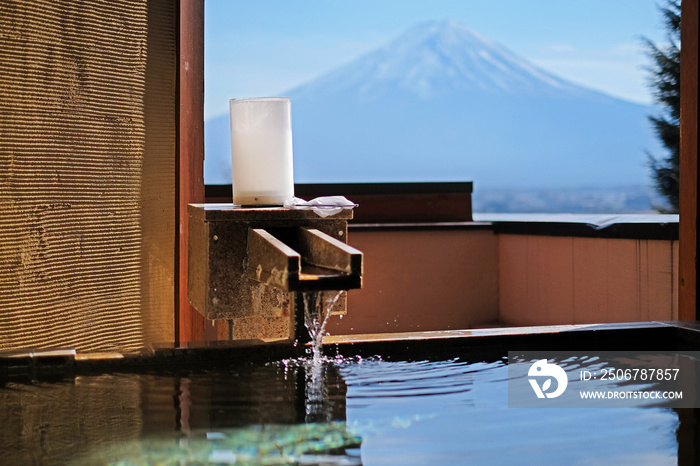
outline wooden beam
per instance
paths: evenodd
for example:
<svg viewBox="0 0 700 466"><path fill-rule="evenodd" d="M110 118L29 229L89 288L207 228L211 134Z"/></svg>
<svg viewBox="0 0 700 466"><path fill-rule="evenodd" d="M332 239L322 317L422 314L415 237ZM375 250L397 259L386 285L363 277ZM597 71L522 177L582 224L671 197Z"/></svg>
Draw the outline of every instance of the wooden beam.
<svg viewBox="0 0 700 466"><path fill-rule="evenodd" d="M176 268L177 277L175 285L176 301L175 317L176 327L176 343L204 340L204 335L206 324L205 319L189 305L187 296L188 266L188 221L187 204L204 202L203 164L204 160L204 121L203 116L204 94L204 0L179 0L179 60L178 83L179 112L178 129L177 195Z"/></svg>
<svg viewBox="0 0 700 466"><path fill-rule="evenodd" d="M680 250L679 269L679 320L700 320L700 315L697 299L697 288L698 284L697 263L698 239L697 233L698 219L698 143L698 17L699 13L698 0L682 0L681 37L681 104L680 127L680 206L679 246Z"/></svg>

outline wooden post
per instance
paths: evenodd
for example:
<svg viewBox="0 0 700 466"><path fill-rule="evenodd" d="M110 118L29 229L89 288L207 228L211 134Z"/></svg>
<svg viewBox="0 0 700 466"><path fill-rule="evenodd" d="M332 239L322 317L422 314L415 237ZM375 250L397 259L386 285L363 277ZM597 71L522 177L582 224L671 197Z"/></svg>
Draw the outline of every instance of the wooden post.
<svg viewBox="0 0 700 466"><path fill-rule="evenodd" d="M203 178L204 144L203 112L204 98L204 0L179 0L179 57L178 80L179 111L178 128L177 196L176 219L177 223L176 238L176 281L175 338L178 343L204 340L205 319L189 305L187 296L188 266L188 218L187 207L188 203L204 203L204 185Z"/></svg>
<svg viewBox="0 0 700 466"><path fill-rule="evenodd" d="M700 320L700 314L697 301L697 287L698 283L697 264L698 238L697 234L698 218L698 163L698 12L698 0L682 0L681 39L681 105L680 128L680 207L679 246L680 250L679 267L680 278L679 283L679 320Z"/></svg>

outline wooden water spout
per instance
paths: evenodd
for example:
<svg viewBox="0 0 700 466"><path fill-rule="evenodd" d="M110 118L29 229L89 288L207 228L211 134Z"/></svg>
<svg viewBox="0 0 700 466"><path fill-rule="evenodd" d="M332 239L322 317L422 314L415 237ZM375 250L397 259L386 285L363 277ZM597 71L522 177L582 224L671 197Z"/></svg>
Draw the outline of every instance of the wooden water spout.
<svg viewBox="0 0 700 466"><path fill-rule="evenodd" d="M347 290L361 287L362 252L316 229L302 227L286 233L292 237L286 243L264 229L250 229L248 235L248 257L247 276L254 280L289 291Z"/></svg>
<svg viewBox="0 0 700 466"><path fill-rule="evenodd" d="M347 245L347 223L352 217L352 210L347 209L335 215L323 218L310 210L292 210L279 207L247 208L234 207L230 204L201 204L189 206L189 301L208 320L228 320L231 339L306 339L307 335L303 325L303 304L302 293L312 291L356 289L362 287L362 252ZM334 309L334 314L344 314L347 308L343 298Z"/></svg>

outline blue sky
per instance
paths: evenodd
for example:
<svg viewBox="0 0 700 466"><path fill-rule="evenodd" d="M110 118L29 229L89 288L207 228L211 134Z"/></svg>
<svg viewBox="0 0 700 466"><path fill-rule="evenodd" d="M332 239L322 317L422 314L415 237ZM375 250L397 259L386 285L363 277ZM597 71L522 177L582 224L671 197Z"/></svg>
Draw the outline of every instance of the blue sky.
<svg viewBox="0 0 700 466"><path fill-rule="evenodd" d="M486 36L533 63L564 78L635 102L650 103L651 97L644 68L649 62L641 47L642 35L657 43L665 42L665 33L657 5L664 0L327 0L205 0L205 120L228 112L228 99L238 97L283 95L286 91L350 61L394 38L415 24L422 21L452 19Z"/></svg>

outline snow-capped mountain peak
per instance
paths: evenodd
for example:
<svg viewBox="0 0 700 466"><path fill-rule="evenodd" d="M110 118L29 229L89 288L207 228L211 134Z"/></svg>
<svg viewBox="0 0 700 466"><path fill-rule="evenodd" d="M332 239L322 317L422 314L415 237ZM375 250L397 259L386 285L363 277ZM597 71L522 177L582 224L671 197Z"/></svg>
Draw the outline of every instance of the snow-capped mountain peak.
<svg viewBox="0 0 700 466"><path fill-rule="evenodd" d="M364 97L377 97L387 89L399 89L424 99L456 90L473 91L493 91L513 93L535 93L550 92L554 89L574 91L577 87L542 70L513 54L496 43L453 21L440 21L419 24L393 41L345 66L310 83L292 92L297 95L312 87L315 94L349 93Z"/></svg>

